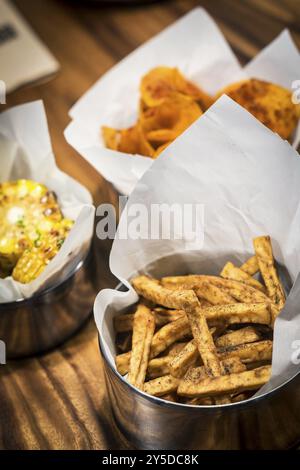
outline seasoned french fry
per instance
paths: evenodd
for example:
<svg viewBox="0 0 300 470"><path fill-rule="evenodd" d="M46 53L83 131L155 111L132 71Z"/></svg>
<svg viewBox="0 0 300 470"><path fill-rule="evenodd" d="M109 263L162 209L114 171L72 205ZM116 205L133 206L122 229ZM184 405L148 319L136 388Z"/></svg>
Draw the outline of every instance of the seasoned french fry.
<svg viewBox="0 0 300 470"><path fill-rule="evenodd" d="M161 308L155 308L153 311L155 315L156 327L160 327L170 322L178 320L180 318L185 315L185 312L181 310L173 310Z"/></svg>
<svg viewBox="0 0 300 470"><path fill-rule="evenodd" d="M193 291L186 291L186 305L185 309L189 321L193 336L204 365L207 374L215 377L222 374L222 368L217 353L212 336L209 330L205 316L196 295Z"/></svg>
<svg viewBox="0 0 300 470"><path fill-rule="evenodd" d="M196 294L199 299L200 297L201 304L203 307L202 299L207 301L213 305L217 305L232 304L237 301L225 291L214 285L204 280L199 287L194 289Z"/></svg>
<svg viewBox="0 0 300 470"><path fill-rule="evenodd" d="M251 303L270 302L270 298L262 292L242 282L230 279L226 279L215 276L205 275L188 275L184 276L165 277L161 279L161 284L169 289L182 286L189 287L192 289L200 288L203 282L208 282L222 289L225 289L232 297L240 302L247 303Z"/></svg>
<svg viewBox="0 0 300 470"><path fill-rule="evenodd" d="M208 322L211 320L219 319L231 324L236 323L259 323L268 325L272 324L272 317L269 304L261 303L256 304L240 303L225 305L221 305L210 307L203 309L203 312Z"/></svg>
<svg viewBox="0 0 300 470"><path fill-rule="evenodd" d="M155 358L149 361L147 372L147 378L152 379L166 375L170 374L169 367L170 361L171 363L172 357L170 356L165 356L163 357Z"/></svg>
<svg viewBox="0 0 300 470"><path fill-rule="evenodd" d="M172 344L177 341L191 335L191 330L189 322L186 316L185 316L173 322L169 323L161 328L153 337L151 348L150 357L153 358L157 356Z"/></svg>
<svg viewBox="0 0 300 470"><path fill-rule="evenodd" d="M132 280L132 284L138 294L151 301L158 304L168 308L174 309L185 310L185 307L189 305L191 292L189 291L173 291L162 286L160 284L157 280L146 276L138 276Z"/></svg>
<svg viewBox="0 0 300 470"><path fill-rule="evenodd" d="M189 397L208 397L234 393L235 394L241 393L245 391L258 389L269 380L271 372L271 366L265 366L249 371L245 371L238 373L212 378L208 377L197 383L190 381L180 380L177 391L178 395Z"/></svg>
<svg viewBox="0 0 300 470"><path fill-rule="evenodd" d="M173 358L173 354L180 352L178 351L185 346L185 342L172 345L174 348L174 352L171 350L168 351L168 355L158 358L151 359L148 364L148 368L147 373L152 376L157 373L159 375L158 371L161 370L165 371L161 373L161 376L165 374L167 366ZM116 358L116 366L118 371L121 375L125 375L128 373L131 354L131 350L129 352L117 355Z"/></svg>
<svg viewBox="0 0 300 470"><path fill-rule="evenodd" d="M255 275L259 270L258 262L256 257L255 255L251 257L246 261L246 262L241 265L240 269L245 272L251 276Z"/></svg>
<svg viewBox="0 0 300 470"><path fill-rule="evenodd" d="M236 356L244 363L246 364L258 361L266 361L271 360L272 356L272 341L268 340L264 340L262 341L254 342L231 347L227 349L218 349L220 359L222 360Z"/></svg>
<svg viewBox="0 0 300 470"><path fill-rule="evenodd" d="M121 375L125 375L128 373L130 360L131 356L131 351L129 351L129 352L117 355L115 359L116 363L116 367L118 371Z"/></svg>
<svg viewBox="0 0 300 470"><path fill-rule="evenodd" d="M257 329L251 326L247 326L249 327L242 328L238 330L230 332L219 337L215 342L217 347L228 347L248 343L259 341L262 338Z"/></svg>
<svg viewBox="0 0 300 470"><path fill-rule="evenodd" d="M194 340L192 340L184 345L184 347L180 348L173 356L170 361L169 366L169 370L172 375L176 377L181 377L185 374L189 367L194 366L196 361L200 358L198 349ZM210 329L210 332L213 336L217 329L214 327Z"/></svg>
<svg viewBox="0 0 300 470"><path fill-rule="evenodd" d="M222 365L223 369L226 374L238 373L246 370L246 367L241 361L238 357L233 357L231 358L227 358L222 361ZM204 379L208 377L204 367L200 365L200 367L189 368L184 377L183 380L187 381L191 381L197 383Z"/></svg>
<svg viewBox="0 0 300 470"><path fill-rule="evenodd" d="M226 358L222 361L223 368L225 372L225 374L228 374L239 373L246 370L246 367L239 357L235 356L230 357Z"/></svg>
<svg viewBox="0 0 300 470"><path fill-rule="evenodd" d="M155 318L156 327L160 327L170 322L175 321L186 314L182 311L174 310L169 310L161 308L155 308L153 311ZM127 332L132 331L133 325L134 314L124 314L114 317L114 326L116 333Z"/></svg>
<svg viewBox="0 0 300 470"><path fill-rule="evenodd" d="M228 348L220 348L217 350L219 356L222 361L234 357L238 357L243 363L248 364L255 363L259 361L270 361L272 358L272 341L268 340L259 341L235 346ZM181 353L180 358L177 359L178 362L174 362L171 369L171 363L174 358L170 357L170 373L177 377L181 377L183 374L186 366L193 364L194 359L198 357L199 353L194 341L188 343L189 346L186 351ZM116 356L116 363L117 369L121 375L125 375L128 371L131 352L130 352ZM151 367L152 359L149 363L149 368Z"/></svg>
<svg viewBox="0 0 300 470"><path fill-rule="evenodd" d="M198 350L194 340L192 340L171 360L169 364L169 368L170 374L178 378L183 376L186 372L192 365L199 356Z"/></svg>
<svg viewBox="0 0 300 470"><path fill-rule="evenodd" d="M170 357L174 357L176 355L186 346L187 342L178 342L173 344L166 349L164 353Z"/></svg>
<svg viewBox="0 0 300 470"><path fill-rule="evenodd" d="M265 292L265 287L257 280L253 278L241 269L237 267L232 263L231 262L227 262L220 274L220 276L226 279L230 279L243 282L263 292Z"/></svg>
<svg viewBox="0 0 300 470"><path fill-rule="evenodd" d="M178 379L170 375L165 375L165 376L157 378L156 378L145 383L143 388L144 392L149 394L153 396L157 396L160 397L171 393L176 391L179 383Z"/></svg>
<svg viewBox="0 0 300 470"><path fill-rule="evenodd" d="M142 299L136 310L146 308L152 319L151 332L146 336L147 315L126 314L115 318L116 344L124 338L133 343L132 350L116 357L117 370L124 375L129 372L129 380L146 393L174 402L200 406L220 405L239 402L247 399L269 379L271 371L272 351L272 330L274 322L284 302L284 293L275 269L273 255L269 237L259 237L254 240L255 254L239 267L230 262L226 263L220 276L201 274L192 274L181 276L168 276L159 280L143 275L134 278L131 283ZM265 285L252 277L261 270Z"/></svg>
<svg viewBox="0 0 300 470"><path fill-rule="evenodd" d="M150 355L151 344L155 328L155 320L151 311L147 306L140 304L137 309L134 315L132 344L132 348L129 367L128 382L137 387L138 388L142 388L144 383Z"/></svg>
<svg viewBox="0 0 300 470"><path fill-rule="evenodd" d="M246 370L246 366L236 357L223 360L222 365L223 369L226 374L238 373ZM207 399L199 398L195 398L189 401L188 404L199 405L225 404L231 402L231 397L227 395ZM202 380L208 377L205 371L205 367L197 367L195 368L190 368L183 378L184 381L198 383Z"/></svg>
<svg viewBox="0 0 300 470"><path fill-rule="evenodd" d="M132 280L133 286L139 294L150 300L166 307L185 310L188 318L193 335L204 364L208 374L213 375L221 375L221 368L212 337L198 299L194 292L191 290L173 291L163 287L156 281L146 276L140 276Z"/></svg>
<svg viewBox="0 0 300 470"><path fill-rule="evenodd" d="M254 239L253 243L260 271L266 285L269 297L275 304L280 309L282 309L285 303L285 296L284 291L278 276L277 271L275 267L273 254L271 242L269 236L262 236Z"/></svg>

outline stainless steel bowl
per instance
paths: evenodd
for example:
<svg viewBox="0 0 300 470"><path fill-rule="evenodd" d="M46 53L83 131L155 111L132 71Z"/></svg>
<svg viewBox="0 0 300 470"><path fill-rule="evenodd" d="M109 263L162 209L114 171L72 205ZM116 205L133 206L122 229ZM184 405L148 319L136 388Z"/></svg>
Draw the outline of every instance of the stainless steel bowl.
<svg viewBox="0 0 300 470"><path fill-rule="evenodd" d="M99 289L96 258L93 253L95 244L93 243L86 251L69 276L62 282L30 298L8 303L0 303L0 339L5 342L7 359L18 358L44 352L59 345L77 331L91 314L95 297Z"/></svg>
<svg viewBox="0 0 300 470"><path fill-rule="evenodd" d="M300 373L283 385L273 391L258 398L252 398L240 403L215 406L195 406L173 403L147 395L133 387L111 366L103 350L100 336L100 348L103 358L107 389L111 405L112 417L117 430L129 447L139 449L164 450L185 450L189 449L200 450L287 449L295 446L300 440Z"/></svg>
<svg viewBox="0 0 300 470"><path fill-rule="evenodd" d="M252 398L239 403L214 406L196 406L173 403L147 395L130 385L115 369L105 351L103 340L100 331L99 342L104 364L107 388L115 427L121 439L125 441L127 446L139 449L178 450L193 449L197 450L212 449L222 450L239 449L285 449L293 447L300 441L300 373L275 390L258 398ZM202 258L201 263L185 254L176 254L154 262L145 268L145 272L159 278L170 273L179 274L190 272L205 272L216 275L228 260L239 263L231 253L225 253L214 260L209 256ZM278 268L286 293L291 289L291 282L286 270L279 265ZM119 285L116 289L125 290L124 286Z"/></svg>

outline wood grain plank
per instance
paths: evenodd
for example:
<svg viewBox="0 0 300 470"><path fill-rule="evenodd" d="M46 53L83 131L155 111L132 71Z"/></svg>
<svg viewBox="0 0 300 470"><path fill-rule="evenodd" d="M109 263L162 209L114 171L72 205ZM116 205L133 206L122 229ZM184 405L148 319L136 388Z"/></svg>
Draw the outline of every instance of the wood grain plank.
<svg viewBox="0 0 300 470"><path fill-rule="evenodd" d="M280 32L285 27L289 27L295 40L300 48L300 2L296 0L218 0L214 1L180 0L159 2L145 7L125 8L105 8L89 7L83 3L58 0L15 0L16 4L41 38L61 63L61 69L55 78L47 82L25 87L8 96L8 107L36 99L44 99L53 146L59 166L90 189L96 205L102 202L112 202L117 208L117 195L113 188L82 159L65 141L63 131L69 121L68 110L77 99L103 74L113 65L145 41L197 5L204 6L214 18L242 63L246 62ZM75 337L56 350L39 357L12 362L0 367L0 449L116 449L127 447L114 428L106 393L102 361L99 354L97 332L92 319ZM108 259L111 241L98 241L97 252L102 287L114 287L116 282L109 270Z"/></svg>

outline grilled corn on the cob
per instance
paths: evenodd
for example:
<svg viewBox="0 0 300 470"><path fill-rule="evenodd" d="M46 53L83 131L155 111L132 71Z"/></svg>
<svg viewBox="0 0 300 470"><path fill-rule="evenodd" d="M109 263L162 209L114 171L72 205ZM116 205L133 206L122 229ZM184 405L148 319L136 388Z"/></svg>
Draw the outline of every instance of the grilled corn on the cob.
<svg viewBox="0 0 300 470"><path fill-rule="evenodd" d="M28 282L38 276L42 270L33 268L38 249L46 251L49 244L49 254L45 258L44 267L57 252L61 243L64 239L73 222L68 219L64 219L54 193L49 191L47 187L34 181L21 179L13 182L0 183L0 276L4 277L12 274L14 278L23 282ZM25 270L25 264L27 269L22 276L22 266Z"/></svg>
<svg viewBox="0 0 300 470"><path fill-rule="evenodd" d="M25 250L19 259L13 270L12 275L14 279L22 283L29 283L40 275L52 258L57 254L73 224L72 220L64 219L49 231L50 232L39 239L32 247Z"/></svg>

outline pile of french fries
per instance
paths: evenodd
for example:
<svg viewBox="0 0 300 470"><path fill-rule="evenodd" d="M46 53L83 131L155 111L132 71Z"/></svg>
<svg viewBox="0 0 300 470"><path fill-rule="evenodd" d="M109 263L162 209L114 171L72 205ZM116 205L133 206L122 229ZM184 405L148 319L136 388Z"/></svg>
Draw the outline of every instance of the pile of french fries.
<svg viewBox="0 0 300 470"><path fill-rule="evenodd" d="M255 254L240 267L234 266L230 261L225 265L219 276L203 275L190 275L165 277L159 280L142 275L132 279L132 285L141 298L134 313L121 314L115 318L116 339L118 351L123 353L116 355L116 365L120 375L126 375L129 383L148 394L175 402L196 405L216 405L238 402L247 399L269 380L271 371L273 326L275 320L285 303L285 294L276 269L269 235L253 239Z"/></svg>

